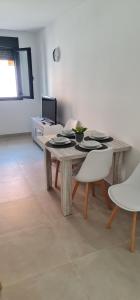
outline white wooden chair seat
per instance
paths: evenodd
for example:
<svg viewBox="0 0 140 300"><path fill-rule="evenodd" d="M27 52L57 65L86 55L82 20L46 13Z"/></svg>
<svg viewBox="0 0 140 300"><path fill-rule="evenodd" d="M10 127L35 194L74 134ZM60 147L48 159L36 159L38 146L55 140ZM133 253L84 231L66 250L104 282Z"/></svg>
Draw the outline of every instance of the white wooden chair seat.
<svg viewBox="0 0 140 300"><path fill-rule="evenodd" d="M72 198L74 198L80 182L85 183L86 183L85 191L84 208L83 212L85 220L87 217L88 203L88 199L91 187L92 187L93 183L103 181L104 178L108 176L112 163L112 157L113 153L111 148L107 148L109 149L101 150L94 150L89 152L86 157L79 171L75 177L75 184L72 195ZM109 206L108 199L105 197L105 201L108 207L109 209L110 207ZM105 196L105 186L103 189L104 195Z"/></svg>
<svg viewBox="0 0 140 300"><path fill-rule="evenodd" d="M113 202L121 208L128 211L140 211L140 190L137 186L129 184L127 184L123 183L125 184L120 184L112 186L109 189L109 195Z"/></svg>
<svg viewBox="0 0 140 300"><path fill-rule="evenodd" d="M136 228L137 214L140 210L140 163L136 168L132 174L124 183L115 185L110 187L108 192L111 199L116 205L115 206L110 217L106 226L109 230L111 227L112 223L116 216L119 210L119 208L121 208L132 213L132 225L131 234L130 247L130 251L132 252L136 251L135 250Z"/></svg>

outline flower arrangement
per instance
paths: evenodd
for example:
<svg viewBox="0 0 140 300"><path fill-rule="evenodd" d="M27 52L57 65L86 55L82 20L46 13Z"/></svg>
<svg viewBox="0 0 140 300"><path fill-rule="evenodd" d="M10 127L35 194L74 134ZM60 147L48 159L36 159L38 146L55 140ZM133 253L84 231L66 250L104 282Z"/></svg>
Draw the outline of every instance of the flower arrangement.
<svg viewBox="0 0 140 300"><path fill-rule="evenodd" d="M75 133L75 137L77 142L79 143L82 142L82 141L84 137L84 133L87 129L87 128L80 126L78 128L77 126L74 130L74 128L72 129Z"/></svg>
<svg viewBox="0 0 140 300"><path fill-rule="evenodd" d="M86 128L81 126L79 127L73 128L72 130L77 134L82 134L88 129Z"/></svg>

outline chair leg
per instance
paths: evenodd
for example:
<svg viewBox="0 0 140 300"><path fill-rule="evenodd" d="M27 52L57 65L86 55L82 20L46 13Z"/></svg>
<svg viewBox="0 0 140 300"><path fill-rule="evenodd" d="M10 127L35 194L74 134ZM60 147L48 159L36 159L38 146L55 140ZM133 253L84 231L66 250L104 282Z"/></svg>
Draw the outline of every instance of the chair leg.
<svg viewBox="0 0 140 300"><path fill-rule="evenodd" d="M108 191L107 184L103 179L100 183L100 184L102 191L103 198L108 209L112 209L111 201L108 195Z"/></svg>
<svg viewBox="0 0 140 300"><path fill-rule="evenodd" d="M88 200L91 184L90 183L86 183L85 192L84 206L84 210L83 215L84 213L84 218L87 219L88 204Z"/></svg>
<svg viewBox="0 0 140 300"><path fill-rule="evenodd" d="M117 206L115 206L112 212L110 217L106 226L107 229L110 229L113 221L115 218L120 208Z"/></svg>
<svg viewBox="0 0 140 300"><path fill-rule="evenodd" d="M56 167L55 180L55 188L58 188L58 175L59 171L60 161L57 160L56 163Z"/></svg>
<svg viewBox="0 0 140 300"><path fill-rule="evenodd" d="M134 212L132 214L132 221L131 236L130 247L130 251L133 252L135 251L135 247L136 233L136 228L137 214L138 213Z"/></svg>
<svg viewBox="0 0 140 300"><path fill-rule="evenodd" d="M92 187L92 196L95 197L96 196L95 193L95 184L93 182Z"/></svg>
<svg viewBox="0 0 140 300"><path fill-rule="evenodd" d="M80 182L76 181L74 187L72 194L72 199L73 199L79 186Z"/></svg>

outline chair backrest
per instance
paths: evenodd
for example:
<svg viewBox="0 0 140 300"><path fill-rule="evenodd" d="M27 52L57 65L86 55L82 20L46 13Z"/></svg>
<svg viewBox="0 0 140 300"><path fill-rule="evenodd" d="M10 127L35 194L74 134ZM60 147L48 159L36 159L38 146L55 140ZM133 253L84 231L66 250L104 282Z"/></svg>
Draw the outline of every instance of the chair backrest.
<svg viewBox="0 0 140 300"><path fill-rule="evenodd" d="M60 124L55 125L49 126L50 125L46 126L45 125L44 131L44 135L49 135L58 134L62 132L63 128L64 127Z"/></svg>
<svg viewBox="0 0 140 300"><path fill-rule="evenodd" d="M112 164L112 160L113 152L111 148L107 148L109 149L101 150L94 150L89 152L80 169L77 175L76 176L76 180L80 181L81 182L92 182L100 180L108 176Z"/></svg>
<svg viewBox="0 0 140 300"><path fill-rule="evenodd" d="M66 123L64 127L64 129L68 130L74 128L76 128L78 126L79 122L78 120L73 119L69 119Z"/></svg>
<svg viewBox="0 0 140 300"><path fill-rule="evenodd" d="M129 177L124 183L131 184L132 184L139 187L140 189L140 162Z"/></svg>

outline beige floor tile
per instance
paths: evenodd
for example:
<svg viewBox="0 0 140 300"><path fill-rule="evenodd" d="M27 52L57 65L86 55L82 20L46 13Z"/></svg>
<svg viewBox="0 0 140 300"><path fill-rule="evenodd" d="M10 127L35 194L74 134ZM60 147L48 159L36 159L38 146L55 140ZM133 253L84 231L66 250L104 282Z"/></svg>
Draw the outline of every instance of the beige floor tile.
<svg viewBox="0 0 140 300"><path fill-rule="evenodd" d="M36 162L23 163L19 163L20 171L24 177L25 176L26 178L30 177L28 178L33 178L33 180L35 176L36 177L40 178L40 180L44 177L45 177L44 171L43 156L41 159L36 161Z"/></svg>
<svg viewBox="0 0 140 300"><path fill-rule="evenodd" d="M62 213L61 210L60 193L60 191L53 189L48 193L47 191L40 191L39 193L35 193L35 195L37 202L42 209L47 218L52 224L57 224L55 223L59 220L65 220L65 218Z"/></svg>
<svg viewBox="0 0 140 300"><path fill-rule="evenodd" d="M134 255L125 249L116 247L111 249L99 251L93 254L90 254L80 259L75 261L74 265L75 265L77 272L81 279L81 283L85 288L88 294L89 300L97 299L100 300L104 299L105 300L130 300L134 299L135 300L139 299L140 287L139 288L140 282L139 272L140 264L140 252Z"/></svg>
<svg viewBox="0 0 140 300"><path fill-rule="evenodd" d="M128 244L130 236L130 231L131 217L124 212L120 212L118 216L114 222L111 230L106 230L105 225L111 212L106 207L101 196L98 194L98 199L91 196L89 200L88 221L84 220L82 215L84 186L80 186L73 203L73 215L64 218L61 211L60 198L60 190L53 189L49 192L46 191L43 158L43 152L32 141L30 136L18 137L0 139L0 278L4 287L2 295L0 299L9 300L29 299L40 300L50 299L48 300L70 299L79 300L138 300L140 291L139 272L140 267L139 263L140 259L140 218L138 218L136 252L131 255L128 250ZM54 183L54 173L55 169L53 167L53 185Z"/></svg>
<svg viewBox="0 0 140 300"><path fill-rule="evenodd" d="M46 190L45 176L43 176L41 175L45 172L44 171L40 171L43 173L41 174L33 175L29 175L29 173L26 177L26 182L27 180L28 184L35 195L38 194L42 193L40 192L45 192Z"/></svg>
<svg viewBox="0 0 140 300"><path fill-rule="evenodd" d="M12 201L4 203L1 203L0 208L0 235L3 235L7 233L12 232L26 228L41 225L39 224L44 224L48 225L48 221L42 209L37 202L35 198L31 198L21 199L19 200L21 201Z"/></svg>
<svg viewBox="0 0 140 300"><path fill-rule="evenodd" d="M3 164L5 163L1 164L0 162L0 183L6 182L17 178L17 179L19 178L23 178L23 176L22 176L20 168L16 162L10 162L12 163Z"/></svg>
<svg viewBox="0 0 140 300"><path fill-rule="evenodd" d="M47 300L45 299L54 300L60 300L64 299L69 300L73 299L74 300L89 300L83 288L80 283L78 276L76 274L75 269L72 264L67 264L56 269L50 272L38 277L29 279L11 287L3 289L2 299L9 300L25 300L23 299L29 300L33 299L34 300Z"/></svg>
<svg viewBox="0 0 140 300"><path fill-rule="evenodd" d="M40 193L40 195L36 197L37 201L41 206L48 221L50 222L51 226L56 234L56 238L58 239L65 250L67 254L70 258L71 259L74 257L78 257L94 251L94 248L92 243L91 245L87 237L89 236L93 236L93 231L96 236L96 233L90 223L84 221L82 216L80 215L73 215L68 217L64 217L62 214L60 204L60 192L56 190L52 190L50 193L50 197L47 197L48 192L44 193Z"/></svg>
<svg viewBox="0 0 140 300"><path fill-rule="evenodd" d="M56 234L49 226L39 226L35 228L28 228L28 229L13 233L10 235L6 235L0 238L0 278L2 278L3 284L12 284L29 277L49 270L57 266L59 266L70 261L68 256L59 239L57 239Z"/></svg>
<svg viewBox="0 0 140 300"><path fill-rule="evenodd" d="M56 222L53 227L55 232L57 233L57 237L61 242L67 254L70 258L71 260L77 257L79 257L95 251L95 249L92 242L91 244L88 237L95 234L96 236L96 232L94 232L94 228L91 229L90 225L86 225L86 223L84 227L84 221L81 217L77 217L71 216L73 217L67 217L63 222L61 221Z"/></svg>
<svg viewBox="0 0 140 300"><path fill-rule="evenodd" d="M32 197L33 193L29 185L25 179L23 178L11 178L11 179L4 182L0 182L0 202L4 202L9 201L22 199L23 198Z"/></svg>

